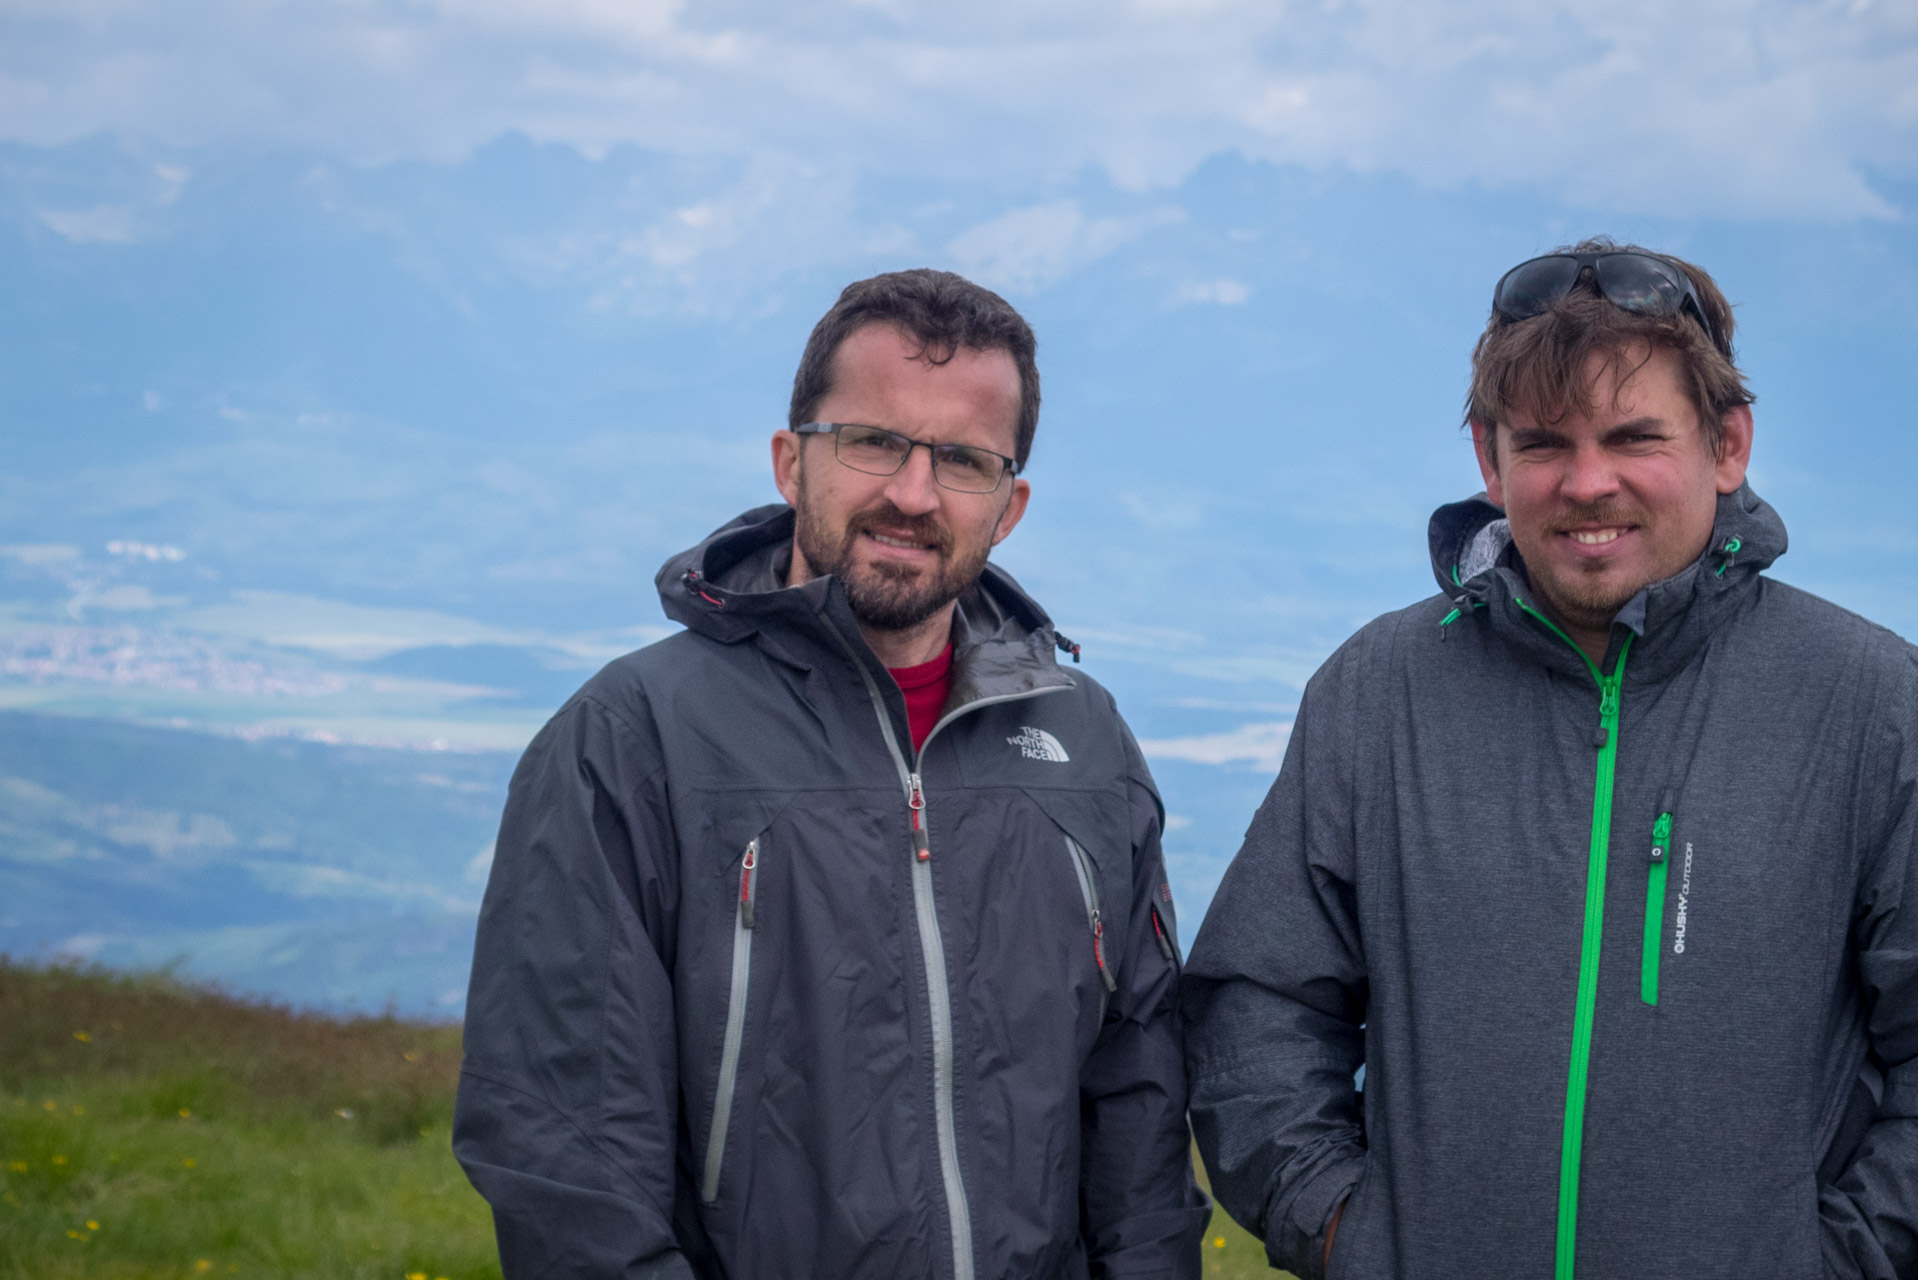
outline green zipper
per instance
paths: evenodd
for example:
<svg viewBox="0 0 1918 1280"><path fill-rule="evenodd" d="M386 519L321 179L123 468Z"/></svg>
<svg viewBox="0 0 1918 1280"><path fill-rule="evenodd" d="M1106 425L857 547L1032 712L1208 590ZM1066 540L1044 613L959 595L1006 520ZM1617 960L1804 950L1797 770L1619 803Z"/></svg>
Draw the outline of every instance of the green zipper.
<svg viewBox="0 0 1918 1280"><path fill-rule="evenodd" d="M1596 681L1600 694L1600 735L1596 770L1586 899L1561 1154L1560 1191L1556 1234L1555 1280L1573 1280L1584 1113L1602 933L1619 718L1620 687L1633 635L1625 637L1612 676L1606 677L1578 645L1545 615L1515 596L1516 604L1560 637L1580 655Z"/></svg>
<svg viewBox="0 0 1918 1280"><path fill-rule="evenodd" d="M1672 812L1661 812L1655 823L1648 875L1641 975L1641 999L1646 1005L1656 1006L1658 1001L1659 966L1662 949L1663 914L1673 819Z"/></svg>

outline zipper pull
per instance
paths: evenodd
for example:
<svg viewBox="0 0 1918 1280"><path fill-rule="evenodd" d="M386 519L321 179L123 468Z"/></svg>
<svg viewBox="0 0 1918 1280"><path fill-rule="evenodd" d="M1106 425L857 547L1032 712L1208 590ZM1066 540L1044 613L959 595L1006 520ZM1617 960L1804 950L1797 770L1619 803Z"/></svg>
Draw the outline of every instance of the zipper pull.
<svg viewBox="0 0 1918 1280"><path fill-rule="evenodd" d="M742 926L750 931L754 926L755 875L759 846L756 838L747 846L742 863L739 909Z"/></svg>
<svg viewBox="0 0 1918 1280"><path fill-rule="evenodd" d="M1669 812L1662 812L1655 822L1650 860L1653 865L1663 863L1667 855L1673 823L1673 815Z"/></svg>
<svg viewBox="0 0 1918 1280"><path fill-rule="evenodd" d="M1096 907L1091 911L1095 962L1106 990L1110 994L1116 990L1116 980L1110 972L1103 954L1103 925L1100 913Z"/></svg>
<svg viewBox="0 0 1918 1280"><path fill-rule="evenodd" d="M1619 695L1617 681L1601 679L1600 684L1601 699L1600 708L1601 723L1595 729L1591 740L1594 748L1603 749L1609 740L1610 728L1604 721L1615 720L1619 709Z"/></svg>
<svg viewBox="0 0 1918 1280"><path fill-rule="evenodd" d="M1175 951L1165 932L1157 905L1150 907L1156 939L1159 947L1166 961L1175 961Z"/></svg>
<svg viewBox="0 0 1918 1280"><path fill-rule="evenodd" d="M912 813L912 841L917 861L928 861L930 856L928 835L924 823L925 800L920 776L916 772L909 775L908 803Z"/></svg>

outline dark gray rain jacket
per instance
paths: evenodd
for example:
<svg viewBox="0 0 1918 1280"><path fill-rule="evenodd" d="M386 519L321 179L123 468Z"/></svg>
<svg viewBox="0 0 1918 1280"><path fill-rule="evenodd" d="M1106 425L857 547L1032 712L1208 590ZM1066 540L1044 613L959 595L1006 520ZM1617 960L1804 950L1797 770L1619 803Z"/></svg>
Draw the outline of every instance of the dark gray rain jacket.
<svg viewBox="0 0 1918 1280"><path fill-rule="evenodd" d="M1191 954L1185 985L1195 1129L1219 1199L1289 1269L1316 1278L1327 1217L1349 1191L1328 1267L1334 1279L1791 1280L1918 1275L1918 652L1888 631L1759 573L1786 549L1779 518L1747 488L1720 499L1714 536L1699 562L1638 594L1617 616L1606 661L1595 667L1539 613L1499 512L1481 499L1439 509L1430 540L1443 594L1365 626L1309 682L1280 774L1217 894Z"/></svg>
<svg viewBox="0 0 1918 1280"><path fill-rule="evenodd" d="M750 511L660 570L664 609L688 630L610 664L562 709L531 744L514 777L479 924L454 1150L493 1211L507 1277L1194 1277L1206 1212L1190 1169L1173 916L1159 847L1162 811L1141 755L1104 689L1056 666L1047 616L996 566L960 602L948 710L915 759L902 694L864 643L835 578L784 588L793 513L781 505Z"/></svg>

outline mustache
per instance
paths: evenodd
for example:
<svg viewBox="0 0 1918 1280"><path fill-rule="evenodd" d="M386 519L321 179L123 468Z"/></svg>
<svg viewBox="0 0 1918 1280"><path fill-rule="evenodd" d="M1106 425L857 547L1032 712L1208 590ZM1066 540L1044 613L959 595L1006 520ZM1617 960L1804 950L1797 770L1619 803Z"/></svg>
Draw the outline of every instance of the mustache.
<svg viewBox="0 0 1918 1280"><path fill-rule="evenodd" d="M879 504L856 513L849 518L846 529L848 542L862 532L884 532L891 536L904 536L931 546L943 554L952 551L952 536L946 528L930 515L909 516L898 510L891 502L883 501Z"/></svg>
<svg viewBox="0 0 1918 1280"><path fill-rule="evenodd" d="M1558 533L1567 532L1580 525L1590 524L1639 525L1644 523L1640 513L1623 506L1607 503L1573 504L1556 513L1549 526L1549 532Z"/></svg>

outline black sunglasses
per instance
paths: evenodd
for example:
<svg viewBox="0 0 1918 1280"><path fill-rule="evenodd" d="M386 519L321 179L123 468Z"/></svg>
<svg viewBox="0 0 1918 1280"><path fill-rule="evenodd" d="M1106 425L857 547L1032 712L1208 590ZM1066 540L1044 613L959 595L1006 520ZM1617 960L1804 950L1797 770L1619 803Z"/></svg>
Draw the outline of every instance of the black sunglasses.
<svg viewBox="0 0 1918 1280"><path fill-rule="evenodd" d="M1502 276L1494 290L1494 312L1510 322L1522 321L1549 311L1573 290L1589 268L1595 288L1605 299L1621 309L1637 314L1678 316L1688 308L1721 353L1727 345L1706 312L1687 274L1668 260L1633 251L1608 251L1596 253L1560 253L1537 257L1517 265Z"/></svg>

